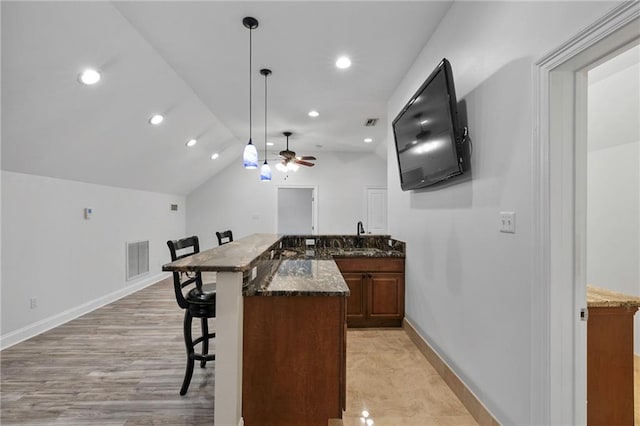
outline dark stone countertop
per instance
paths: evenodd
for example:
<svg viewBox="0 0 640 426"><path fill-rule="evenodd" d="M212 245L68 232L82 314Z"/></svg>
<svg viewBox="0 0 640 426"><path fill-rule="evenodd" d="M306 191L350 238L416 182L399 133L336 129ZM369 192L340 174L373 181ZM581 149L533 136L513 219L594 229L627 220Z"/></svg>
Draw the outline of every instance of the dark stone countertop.
<svg viewBox="0 0 640 426"><path fill-rule="evenodd" d="M243 296L349 296L349 289L334 261L330 260L306 259L286 259L281 261L274 275L269 279L264 280L262 285L251 286L244 291Z"/></svg>
<svg viewBox="0 0 640 426"><path fill-rule="evenodd" d="M296 251L300 252L308 250L316 250L315 256L342 256L365 257L405 257L405 243L392 238L388 235L367 235L358 236L354 235L286 235L282 237L282 249Z"/></svg>
<svg viewBox="0 0 640 426"><path fill-rule="evenodd" d="M336 257L356 257L379 258L405 258L405 253L401 251L392 249L386 250L375 248L312 248L308 249L287 249L281 251L281 257L289 257L315 259L332 259Z"/></svg>
<svg viewBox="0 0 640 426"><path fill-rule="evenodd" d="M196 271L243 272L243 296L348 296L349 289L333 259L349 257L384 258L405 258L405 243L394 239L387 235L309 235L281 236L273 234L255 234L241 239L162 266L164 271Z"/></svg>

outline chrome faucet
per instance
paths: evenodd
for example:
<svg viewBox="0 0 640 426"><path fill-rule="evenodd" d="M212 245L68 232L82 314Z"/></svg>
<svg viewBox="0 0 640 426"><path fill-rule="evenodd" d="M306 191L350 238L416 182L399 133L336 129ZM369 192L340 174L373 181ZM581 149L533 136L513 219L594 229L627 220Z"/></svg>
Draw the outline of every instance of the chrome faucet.
<svg viewBox="0 0 640 426"><path fill-rule="evenodd" d="M363 224L360 220L358 223L357 221L357 236L359 237L363 234L365 233L364 226L363 228Z"/></svg>

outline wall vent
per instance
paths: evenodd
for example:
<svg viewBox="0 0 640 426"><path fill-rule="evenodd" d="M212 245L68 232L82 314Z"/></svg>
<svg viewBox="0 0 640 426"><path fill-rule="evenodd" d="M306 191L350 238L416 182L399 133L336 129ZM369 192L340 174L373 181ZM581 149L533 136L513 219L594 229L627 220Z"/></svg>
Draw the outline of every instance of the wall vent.
<svg viewBox="0 0 640 426"><path fill-rule="evenodd" d="M365 123L364 125L367 127L372 127L376 125L378 120L378 118L368 118Z"/></svg>
<svg viewBox="0 0 640 426"><path fill-rule="evenodd" d="M178 205L176 204L171 204L171 211L178 211Z"/></svg>
<svg viewBox="0 0 640 426"><path fill-rule="evenodd" d="M127 257L126 268L127 280L131 280L140 276L147 274L149 271L149 240L143 241L131 242L126 244L126 259Z"/></svg>

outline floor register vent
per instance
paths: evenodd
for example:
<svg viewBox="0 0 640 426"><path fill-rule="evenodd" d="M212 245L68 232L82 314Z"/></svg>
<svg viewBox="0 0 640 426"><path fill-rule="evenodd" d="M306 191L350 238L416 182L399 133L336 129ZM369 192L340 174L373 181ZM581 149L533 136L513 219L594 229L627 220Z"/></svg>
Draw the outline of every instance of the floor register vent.
<svg viewBox="0 0 640 426"><path fill-rule="evenodd" d="M144 241L130 242L126 243L126 251L127 261L126 268L127 280L131 280L140 276L147 274L149 271L149 240Z"/></svg>

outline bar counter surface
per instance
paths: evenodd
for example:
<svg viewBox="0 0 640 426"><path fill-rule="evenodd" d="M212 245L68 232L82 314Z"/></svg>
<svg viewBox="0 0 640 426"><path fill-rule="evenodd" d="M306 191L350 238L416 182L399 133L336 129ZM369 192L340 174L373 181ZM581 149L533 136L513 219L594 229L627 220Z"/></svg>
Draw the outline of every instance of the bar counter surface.
<svg viewBox="0 0 640 426"><path fill-rule="evenodd" d="M188 257L184 258L163 266L163 271L181 271L186 272L190 271L213 272L245 272L251 269L265 253L275 249L279 244L281 237L275 234L254 234L233 242L216 247Z"/></svg>

